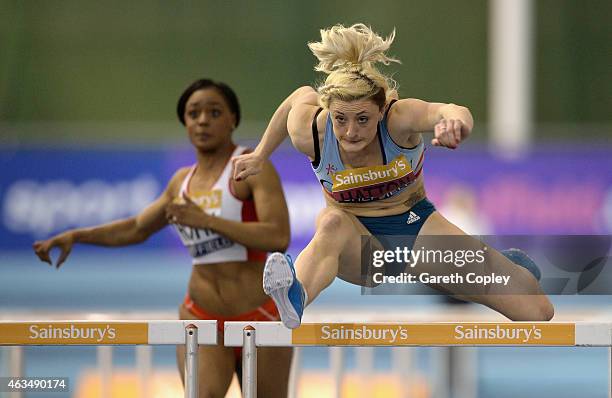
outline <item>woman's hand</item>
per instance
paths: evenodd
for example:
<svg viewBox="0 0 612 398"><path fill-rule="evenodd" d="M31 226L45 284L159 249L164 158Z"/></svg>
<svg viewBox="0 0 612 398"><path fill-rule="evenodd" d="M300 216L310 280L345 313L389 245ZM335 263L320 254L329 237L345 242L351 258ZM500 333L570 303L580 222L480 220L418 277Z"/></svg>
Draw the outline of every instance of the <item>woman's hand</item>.
<svg viewBox="0 0 612 398"><path fill-rule="evenodd" d="M251 153L243 154L232 158L232 164L233 168L232 173L233 177L236 181L240 181L245 179L250 176L258 174L262 171L264 163L264 158L254 152Z"/></svg>
<svg viewBox="0 0 612 398"><path fill-rule="evenodd" d="M440 146L454 149L458 148L458 144L467 138L471 132L471 128L458 119L442 119L434 126L434 137L431 142L433 146Z"/></svg>
<svg viewBox="0 0 612 398"><path fill-rule="evenodd" d="M67 258L71 251L74 243L74 234L69 231L55 236L47 240L41 241L36 241L33 245L33 249L40 260L49 264L54 265L50 256L50 252L54 247L58 247L61 252L55 267L58 269Z"/></svg>
<svg viewBox="0 0 612 398"><path fill-rule="evenodd" d="M183 225L198 228L208 228L208 222L212 217L204 211L185 194L183 194L184 203L172 203L166 206L166 217L169 223Z"/></svg>

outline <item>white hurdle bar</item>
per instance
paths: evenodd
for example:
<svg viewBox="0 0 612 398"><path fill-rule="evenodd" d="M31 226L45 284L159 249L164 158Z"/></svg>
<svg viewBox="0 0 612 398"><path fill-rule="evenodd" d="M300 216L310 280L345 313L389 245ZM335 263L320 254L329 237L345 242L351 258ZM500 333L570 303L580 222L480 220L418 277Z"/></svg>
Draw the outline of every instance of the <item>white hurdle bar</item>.
<svg viewBox="0 0 612 398"><path fill-rule="evenodd" d="M180 345L185 344L185 398L198 398L198 345L217 345L217 326L214 320L166 320L144 321L43 321L0 321L0 346L18 346L77 345L100 346L125 345Z"/></svg>
<svg viewBox="0 0 612 398"><path fill-rule="evenodd" d="M325 346L356 346L360 347L383 346L417 346L421 347L444 346L486 346L531 347L553 346L564 347L612 347L612 327L612 322L441 322L429 323L425 322L411 323L304 323L297 329L287 329L279 322L225 322L224 333L224 346L243 347L243 398L256 398L256 362L251 359L256 358L256 347ZM609 369L609 383L612 383L612 368ZM609 368L612 356L612 348L609 353Z"/></svg>

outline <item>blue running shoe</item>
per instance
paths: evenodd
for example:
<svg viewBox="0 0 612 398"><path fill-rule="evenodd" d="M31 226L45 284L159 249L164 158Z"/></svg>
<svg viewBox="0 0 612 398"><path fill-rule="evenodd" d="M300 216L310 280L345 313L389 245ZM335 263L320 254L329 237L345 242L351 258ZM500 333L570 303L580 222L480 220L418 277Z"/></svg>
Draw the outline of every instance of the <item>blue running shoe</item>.
<svg viewBox="0 0 612 398"><path fill-rule="evenodd" d="M526 253L519 249L513 248L509 249L503 250L500 252L511 261L516 264L523 267L529 271L538 281L541 279L541 272L539 268L535 263Z"/></svg>
<svg viewBox="0 0 612 398"><path fill-rule="evenodd" d="M285 327L292 329L296 328L300 326L305 302L305 292L303 287L296 277L295 271L291 257L280 252L276 252L269 255L266 261L263 276L263 288L265 293L272 297L280 313L281 320Z"/></svg>

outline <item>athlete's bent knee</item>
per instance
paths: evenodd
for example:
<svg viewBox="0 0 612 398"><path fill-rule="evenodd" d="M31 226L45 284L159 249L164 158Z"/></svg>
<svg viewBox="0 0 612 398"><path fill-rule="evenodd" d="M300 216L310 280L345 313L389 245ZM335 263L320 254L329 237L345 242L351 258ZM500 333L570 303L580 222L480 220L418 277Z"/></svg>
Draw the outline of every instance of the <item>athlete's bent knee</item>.
<svg viewBox="0 0 612 398"><path fill-rule="evenodd" d="M550 321L554 316L554 308L552 304L546 297L542 297L542 301L544 302L539 305L540 313L540 321Z"/></svg>
<svg viewBox="0 0 612 398"><path fill-rule="evenodd" d="M552 304L546 296L528 296L530 301L524 308L518 316L510 317L513 321L528 321L533 322L550 321L554 315L554 308Z"/></svg>
<svg viewBox="0 0 612 398"><path fill-rule="evenodd" d="M327 208L319 216L317 222L317 231L325 233L337 233L338 230L347 219L347 215L340 210L336 209L331 209Z"/></svg>

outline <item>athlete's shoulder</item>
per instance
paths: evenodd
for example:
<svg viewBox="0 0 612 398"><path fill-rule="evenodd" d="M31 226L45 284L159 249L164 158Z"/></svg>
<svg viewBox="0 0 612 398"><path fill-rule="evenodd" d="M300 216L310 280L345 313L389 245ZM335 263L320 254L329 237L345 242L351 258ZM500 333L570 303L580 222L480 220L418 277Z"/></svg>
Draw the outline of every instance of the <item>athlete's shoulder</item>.
<svg viewBox="0 0 612 398"><path fill-rule="evenodd" d="M171 183L175 180L180 180L182 181L193 168L194 166L192 165L190 166L185 166L178 169L173 175L170 180Z"/></svg>
<svg viewBox="0 0 612 398"><path fill-rule="evenodd" d="M314 157L313 140L313 132L312 127L315 116L320 107L307 104L301 104L296 106L290 111L287 124L287 129L292 142L295 148L302 153L310 157ZM319 118L317 118L317 128L319 128Z"/></svg>
<svg viewBox="0 0 612 398"><path fill-rule="evenodd" d="M319 95L313 87L309 86L304 86L299 88L296 92L298 93L294 101L293 100L293 105L306 105L319 106Z"/></svg>
<svg viewBox="0 0 612 398"><path fill-rule="evenodd" d="M298 129L310 131L313 119L317 113L321 108L319 105L315 105L307 103L299 103L294 106L291 110L289 116L288 124L288 128L292 126L294 130Z"/></svg>
<svg viewBox="0 0 612 398"><path fill-rule="evenodd" d="M299 89L300 93L294 101L293 100L292 108L289 115L288 126L292 126L296 130L303 130L310 131L310 127L315 114L320 108L319 99L319 95L311 86L306 86Z"/></svg>
<svg viewBox="0 0 612 398"><path fill-rule="evenodd" d="M167 185L166 192L171 195L174 196L178 195L179 190L182 183L189 173L192 170L193 166L186 166L178 169L173 175L170 179Z"/></svg>
<svg viewBox="0 0 612 398"><path fill-rule="evenodd" d="M428 120L429 107L430 103L416 98L404 98L396 101L388 110L386 121L387 127L389 131L394 137L423 131L424 120Z"/></svg>
<svg viewBox="0 0 612 398"><path fill-rule="evenodd" d="M398 97L388 109L388 117L406 116L410 112L420 108L427 105L427 102L419 99L413 98L405 98L399 99Z"/></svg>

